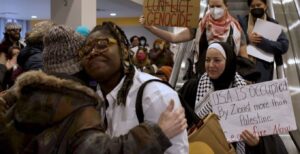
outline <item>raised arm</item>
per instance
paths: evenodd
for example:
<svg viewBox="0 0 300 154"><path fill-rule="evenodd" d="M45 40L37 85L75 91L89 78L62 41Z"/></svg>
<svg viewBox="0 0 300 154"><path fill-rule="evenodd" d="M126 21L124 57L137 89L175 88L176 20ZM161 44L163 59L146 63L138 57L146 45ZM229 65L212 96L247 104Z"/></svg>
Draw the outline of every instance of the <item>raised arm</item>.
<svg viewBox="0 0 300 154"><path fill-rule="evenodd" d="M155 35L167 41L174 43L178 43L188 41L193 39L194 37L193 31L188 28L184 28L181 32L175 34L165 30L158 28L159 27L145 25L145 20L143 16L141 16L139 21L145 28Z"/></svg>

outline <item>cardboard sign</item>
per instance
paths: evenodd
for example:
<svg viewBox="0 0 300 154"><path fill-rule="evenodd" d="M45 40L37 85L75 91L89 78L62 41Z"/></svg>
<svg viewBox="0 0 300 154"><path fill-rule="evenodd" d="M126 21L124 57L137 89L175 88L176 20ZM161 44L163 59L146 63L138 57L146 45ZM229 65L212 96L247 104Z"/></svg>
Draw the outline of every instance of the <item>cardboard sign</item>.
<svg viewBox="0 0 300 154"><path fill-rule="evenodd" d="M200 4L199 0L144 0L143 15L144 13L145 21L145 25L149 25L169 26L174 27L191 27L196 28L198 25L200 8Z"/></svg>
<svg viewBox="0 0 300 154"><path fill-rule="evenodd" d="M286 79L281 79L246 86L213 92L210 96L210 101L213 107L213 112L220 116L220 122L226 137L229 142L240 141L240 134L246 129L255 134L260 136L264 136L274 134L278 134L287 133L290 131L297 129L290 95L288 89L288 84Z"/></svg>

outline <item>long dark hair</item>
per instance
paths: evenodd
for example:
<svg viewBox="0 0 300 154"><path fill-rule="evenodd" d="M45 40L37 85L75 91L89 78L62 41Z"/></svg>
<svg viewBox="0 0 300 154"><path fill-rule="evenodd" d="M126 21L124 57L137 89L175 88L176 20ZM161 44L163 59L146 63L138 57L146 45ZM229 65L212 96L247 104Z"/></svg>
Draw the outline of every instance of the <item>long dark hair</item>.
<svg viewBox="0 0 300 154"><path fill-rule="evenodd" d="M248 0L247 3L250 8L250 6L253 0ZM267 0L259 0L262 2L267 5Z"/></svg>

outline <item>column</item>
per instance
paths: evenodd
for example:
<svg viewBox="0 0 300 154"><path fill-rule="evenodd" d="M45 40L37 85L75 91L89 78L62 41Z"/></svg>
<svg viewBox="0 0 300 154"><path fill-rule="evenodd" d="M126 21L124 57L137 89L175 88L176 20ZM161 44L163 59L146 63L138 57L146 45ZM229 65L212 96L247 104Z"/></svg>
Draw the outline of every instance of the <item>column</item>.
<svg viewBox="0 0 300 154"><path fill-rule="evenodd" d="M97 20L96 13L96 0L51 0L51 20L58 24L64 24L72 27L75 28L80 25L84 25L90 28L91 30L96 24L96 18Z"/></svg>

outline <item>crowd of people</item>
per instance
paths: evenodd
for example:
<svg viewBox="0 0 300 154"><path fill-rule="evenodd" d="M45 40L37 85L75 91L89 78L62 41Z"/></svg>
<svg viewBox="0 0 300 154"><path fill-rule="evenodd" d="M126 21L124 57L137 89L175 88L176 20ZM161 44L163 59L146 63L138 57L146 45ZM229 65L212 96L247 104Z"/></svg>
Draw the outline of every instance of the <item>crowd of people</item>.
<svg viewBox="0 0 300 154"><path fill-rule="evenodd" d="M276 42L269 40L252 31L257 18L278 23L267 15L267 0L248 0L249 14L242 18L236 19L229 13L226 0L208 0L208 10L196 29L187 28L176 34L166 31L152 25L144 25L144 19L141 15L140 22L145 28L159 37L150 47L145 36L133 36L128 40L124 31L117 25L111 22L104 22L90 30L86 27L80 25L76 30L64 25L59 25L51 21L43 21L35 24L27 35L24 42L20 41L20 35L21 27L16 23L6 23L4 37L0 45L0 149L1 153L108 153L125 154L132 153L151 154L156 153L179 154L189 154L188 134L186 128L188 128L187 121L178 93L200 118L204 118L208 114L212 112L212 105L208 99L209 94L215 91L244 86L252 82L256 83L273 80L274 62L267 62L247 54L247 45L251 44L264 51L272 54L280 59L281 55L287 52L289 43L283 31ZM195 38L197 59L195 63L195 74L192 79L188 80L178 92L166 85L155 81L145 88L142 98L142 108L144 115L144 122L140 124L136 112L136 101L139 89L148 80L160 78L165 81L169 81L174 63L174 53L170 50L171 43L185 42ZM244 130L241 135L242 141L233 143L237 154L286 154L287 150L278 135L260 137L253 134L248 130ZM259 77L252 78L238 71L240 58L250 61Z"/></svg>
<svg viewBox="0 0 300 154"><path fill-rule="evenodd" d="M164 81L168 81L170 77L174 63L174 54L172 50L171 52L170 45L171 47L170 42L164 40L159 38L154 41L152 47L149 46L147 40L145 36L132 36L130 39L130 46L133 63L139 70L158 77L164 80Z"/></svg>

